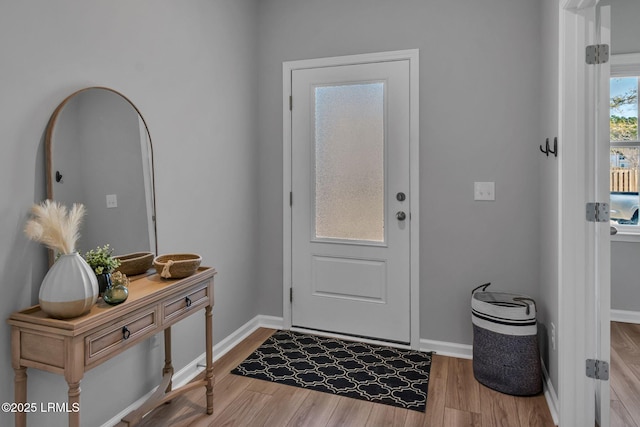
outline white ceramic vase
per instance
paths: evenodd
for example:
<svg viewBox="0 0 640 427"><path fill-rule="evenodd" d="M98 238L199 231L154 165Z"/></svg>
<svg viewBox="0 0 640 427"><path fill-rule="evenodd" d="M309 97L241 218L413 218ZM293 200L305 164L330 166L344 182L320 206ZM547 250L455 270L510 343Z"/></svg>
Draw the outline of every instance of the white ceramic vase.
<svg viewBox="0 0 640 427"><path fill-rule="evenodd" d="M74 253L60 256L51 267L42 282L39 294L39 301L41 309L52 317L61 319L76 317L88 312L96 302L99 294L96 275L88 264L78 253Z"/></svg>

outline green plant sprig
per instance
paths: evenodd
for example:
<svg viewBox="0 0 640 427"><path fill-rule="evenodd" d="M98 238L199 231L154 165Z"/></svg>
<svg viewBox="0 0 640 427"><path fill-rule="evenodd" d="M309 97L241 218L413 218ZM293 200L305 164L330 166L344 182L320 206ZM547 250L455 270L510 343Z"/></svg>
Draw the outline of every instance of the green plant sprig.
<svg viewBox="0 0 640 427"><path fill-rule="evenodd" d="M104 274L110 274L115 268L120 267L121 261L112 257L113 250L108 243L102 247L98 247L85 253L84 257L89 265L97 275Z"/></svg>

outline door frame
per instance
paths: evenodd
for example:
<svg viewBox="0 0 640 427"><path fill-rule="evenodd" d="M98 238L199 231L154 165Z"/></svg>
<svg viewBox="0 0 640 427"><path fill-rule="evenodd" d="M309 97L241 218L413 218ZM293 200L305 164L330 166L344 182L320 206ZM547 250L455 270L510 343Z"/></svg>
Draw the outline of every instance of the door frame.
<svg viewBox="0 0 640 427"><path fill-rule="evenodd" d="M589 358L603 358L608 362L610 357L598 357L602 351L596 339L598 332L608 343L610 332L604 321L609 319L609 289L598 288L598 274L604 275L610 272L590 268L589 262L596 248L596 234L608 231L609 223L603 223L596 233L589 231L585 221L585 203L592 200L584 200L596 179L596 170L587 163L595 154L595 145L584 142L596 137L589 123L596 109L595 83L596 75L585 62L585 47L596 42L595 9L599 0L559 0L559 136L559 184L558 201L560 209L559 216L559 279L558 293L559 303L558 348L559 424L564 427L595 425L595 411L596 381L585 376L585 361ZM596 305L605 312L599 316L596 312Z"/></svg>
<svg viewBox="0 0 640 427"><path fill-rule="evenodd" d="M290 329L292 325L292 309L289 292L292 287L292 211L290 203L290 194L292 186L292 116L290 108L290 101L293 71L302 69L403 60L409 60L410 109L409 128L410 176L410 245L410 347L418 350L420 346L420 302L419 293L420 287L419 226L420 220L419 163L419 49L404 50L292 61L283 62L283 96L282 100L283 122L283 196L282 200L283 218L283 329Z"/></svg>

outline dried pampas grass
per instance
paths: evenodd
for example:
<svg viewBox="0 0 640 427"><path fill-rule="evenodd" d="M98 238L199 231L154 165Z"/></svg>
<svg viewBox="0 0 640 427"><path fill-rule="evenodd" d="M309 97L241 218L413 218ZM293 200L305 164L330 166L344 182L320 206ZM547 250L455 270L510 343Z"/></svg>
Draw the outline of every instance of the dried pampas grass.
<svg viewBox="0 0 640 427"><path fill-rule="evenodd" d="M31 210L32 218L27 221L24 231L28 238L43 244L58 253L65 254L70 254L74 252L76 243L80 236L79 230L85 211L83 204L74 204L70 210L67 210L66 206L51 200L46 200L42 203L33 205Z"/></svg>

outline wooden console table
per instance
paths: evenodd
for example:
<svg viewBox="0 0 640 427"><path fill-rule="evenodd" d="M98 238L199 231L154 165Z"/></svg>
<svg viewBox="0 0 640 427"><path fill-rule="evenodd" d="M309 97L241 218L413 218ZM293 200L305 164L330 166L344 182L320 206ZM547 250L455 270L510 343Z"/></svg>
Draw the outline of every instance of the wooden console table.
<svg viewBox="0 0 640 427"><path fill-rule="evenodd" d="M80 383L85 372L119 354L129 348L159 332L164 330L165 362L161 383L155 393L140 407L121 420L129 425L135 425L150 410L184 392L202 386L206 387L207 414L213 413L212 308L214 304L213 277L217 272L212 268L202 266L195 274L184 279L168 280L154 274L137 278L130 283L128 299L120 305L110 306L99 299L89 313L73 319L61 320L51 318L43 312L38 305L13 313L7 321L11 326L11 341L12 365L15 372L14 386L15 403L27 403L27 368L35 368L64 376L68 385L69 426L80 427ZM205 311L206 372L203 380L192 382L178 389L172 390L171 380L173 373L171 354L171 325L201 310ZM15 426L26 427L26 412L16 412Z"/></svg>

